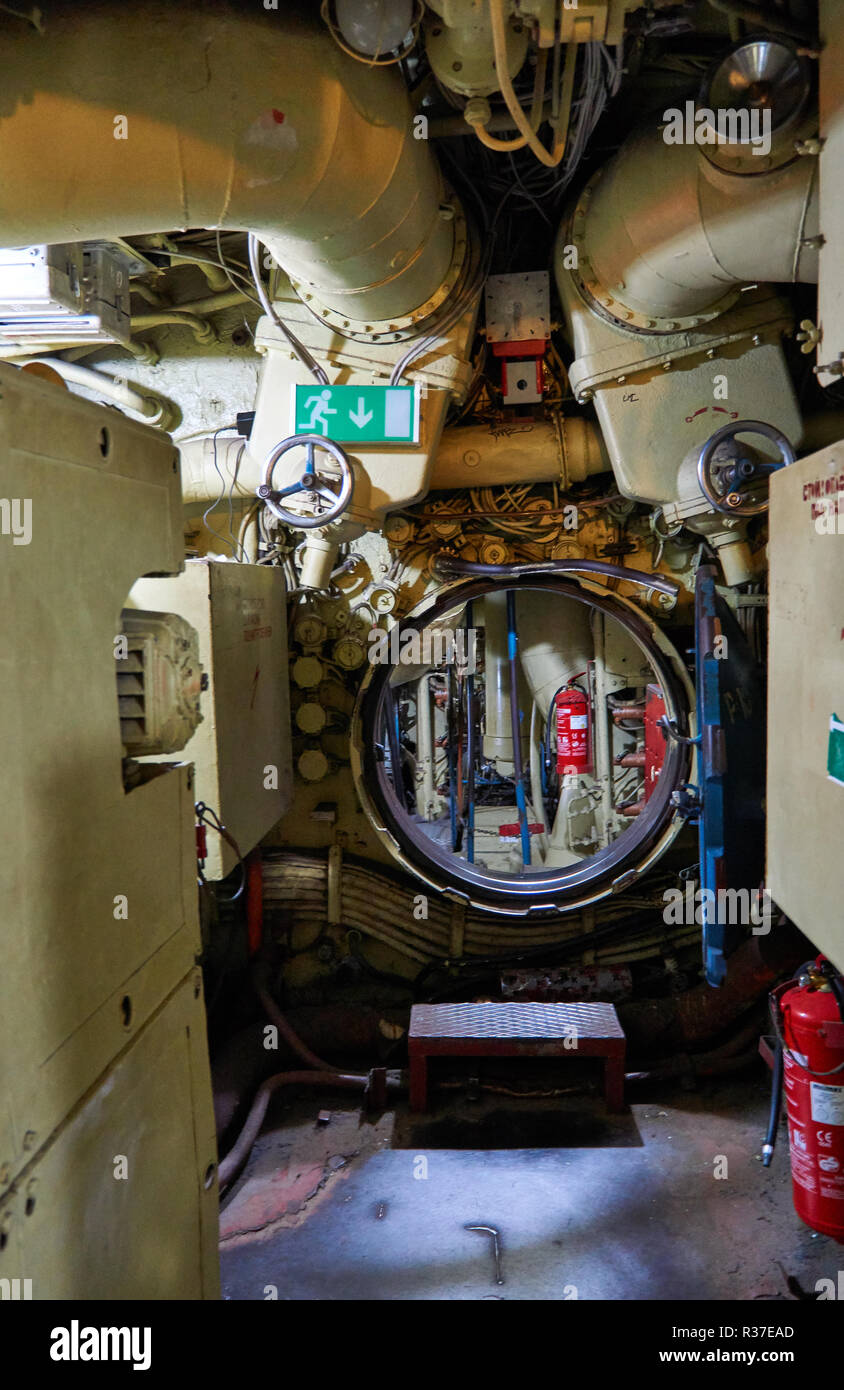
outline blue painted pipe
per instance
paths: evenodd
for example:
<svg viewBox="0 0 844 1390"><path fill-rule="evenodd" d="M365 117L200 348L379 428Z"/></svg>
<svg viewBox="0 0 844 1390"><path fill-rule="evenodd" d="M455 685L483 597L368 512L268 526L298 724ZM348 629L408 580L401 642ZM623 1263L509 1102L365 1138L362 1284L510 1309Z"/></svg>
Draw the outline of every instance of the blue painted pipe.
<svg viewBox="0 0 844 1390"><path fill-rule="evenodd" d="M474 863L475 800L475 787L474 764L475 755L474 738L474 674L468 673L467 678L467 795L468 802L467 815L467 862ZM473 606L470 601L466 608L467 653L471 651L471 632L473 620Z"/></svg>
<svg viewBox="0 0 844 1390"><path fill-rule="evenodd" d="M456 752L454 742L451 736L450 720L453 709L453 698L454 690L453 671L450 666L448 674L448 714L449 718L448 737L449 800L451 839L451 848L454 853L457 847L457 797L456 774Z"/></svg>
<svg viewBox="0 0 844 1390"><path fill-rule="evenodd" d="M523 866L531 865L531 850L526 798L523 777L520 730L520 713L518 699L518 675L517 662L518 642L516 626L516 611L515 590L508 590L506 594L506 605L510 685L511 722L514 762L514 773Z"/></svg>

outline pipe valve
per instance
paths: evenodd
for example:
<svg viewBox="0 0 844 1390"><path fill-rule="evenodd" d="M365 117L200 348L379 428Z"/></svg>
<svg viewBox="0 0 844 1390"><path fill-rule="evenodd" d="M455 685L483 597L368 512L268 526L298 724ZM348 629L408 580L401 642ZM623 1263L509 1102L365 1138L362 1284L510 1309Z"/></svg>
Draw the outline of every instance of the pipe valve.
<svg viewBox="0 0 844 1390"><path fill-rule="evenodd" d="M325 526L338 519L346 510L351 500L354 486L354 477L349 460L343 449L335 442L318 435L304 434L291 436L274 447L267 456L264 467L262 484L256 489L257 495L282 522L296 529L311 529ZM272 477L275 466L286 453L296 447L304 447L306 451L305 468L299 479L278 490L272 487ZM304 493L313 511L300 513L290 511L280 505L282 500ZM339 479L333 474L324 474L317 471L314 452L318 449L329 455L339 472Z"/></svg>

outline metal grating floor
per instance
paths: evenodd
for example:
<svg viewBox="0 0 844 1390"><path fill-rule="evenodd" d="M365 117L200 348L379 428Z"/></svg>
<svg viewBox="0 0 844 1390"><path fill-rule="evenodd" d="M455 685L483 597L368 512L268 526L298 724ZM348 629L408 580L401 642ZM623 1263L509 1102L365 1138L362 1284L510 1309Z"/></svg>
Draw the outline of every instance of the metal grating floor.
<svg viewBox="0 0 844 1390"><path fill-rule="evenodd" d="M564 1040L574 1028L580 1039L625 1038L614 1005L607 1003L484 1002L413 1006L409 1039L514 1040Z"/></svg>

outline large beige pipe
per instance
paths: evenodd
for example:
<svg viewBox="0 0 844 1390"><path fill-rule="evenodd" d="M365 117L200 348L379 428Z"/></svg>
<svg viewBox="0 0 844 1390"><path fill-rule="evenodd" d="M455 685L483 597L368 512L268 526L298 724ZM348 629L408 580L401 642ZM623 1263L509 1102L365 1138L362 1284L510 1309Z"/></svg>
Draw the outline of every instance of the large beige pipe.
<svg viewBox="0 0 844 1390"><path fill-rule="evenodd" d="M451 263L455 223L442 217L439 174L427 142L414 139L408 96L397 74L370 68L344 55L317 21L308 24L255 3L247 13L212 0L199 4L70 4L48 6L43 34L24 23L3 23L0 113L0 246L85 240L190 228L249 229L261 238L302 291L359 325L410 313L427 302L441 284Z"/></svg>
<svg viewBox="0 0 844 1390"><path fill-rule="evenodd" d="M623 323L626 309L661 322L707 313L743 284L818 280L818 198L817 159L801 156L778 170L750 175L728 173L714 167L695 144L666 145L660 128L649 127L631 136L596 181L582 220L576 219L575 234L579 251L579 267L596 297Z"/></svg>
<svg viewBox="0 0 844 1390"><path fill-rule="evenodd" d="M517 615L520 662L534 701L547 718L554 695L569 680L585 671L587 664L595 656L590 620L590 610L586 605L573 601L560 600L559 596L536 591L522 591L517 597Z"/></svg>
<svg viewBox="0 0 844 1390"><path fill-rule="evenodd" d="M486 425L455 426L444 431L436 453L429 486L431 490L494 486L519 482L555 481L565 489L589 476L611 469L599 431L593 422L574 416L567 418L557 415L555 422L525 420L499 432Z"/></svg>
<svg viewBox="0 0 844 1390"><path fill-rule="evenodd" d="M496 434L487 426L457 426L444 430L436 452L429 490L450 489L548 481L555 481L563 488L611 468L596 424L576 417L558 418L557 424L544 421L527 422L507 434ZM222 473L226 491L231 484L233 496L252 496L261 481L261 463L243 448L243 439L221 436L215 441L210 436L186 441L180 445L184 502L206 502L220 495Z"/></svg>

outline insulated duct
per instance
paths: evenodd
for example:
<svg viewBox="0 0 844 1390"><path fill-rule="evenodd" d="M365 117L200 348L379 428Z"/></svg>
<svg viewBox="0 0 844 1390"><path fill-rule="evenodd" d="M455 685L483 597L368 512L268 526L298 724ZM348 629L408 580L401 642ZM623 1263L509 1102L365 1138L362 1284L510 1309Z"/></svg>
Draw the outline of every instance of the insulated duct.
<svg viewBox="0 0 844 1390"><path fill-rule="evenodd" d="M816 281L818 273L818 198L817 159L793 156L790 162L764 173L761 157L758 172L737 174L715 166L696 144L666 144L661 127L648 126L631 137L614 158L585 189L574 212L570 240L578 249L577 279L586 298L597 311L628 327L663 333L696 326L724 311L747 284Z"/></svg>
<svg viewBox="0 0 844 1390"><path fill-rule="evenodd" d="M558 413L553 421L524 421L510 434L497 435L484 425L446 427L436 448L428 489L432 491L465 487L486 487L510 483L555 482L564 489L610 468L597 428L590 422L575 416L564 418ZM186 440L180 446L184 502L203 504L220 496L221 484L235 496L251 501L262 478L263 463L243 448L243 439L209 436Z"/></svg>
<svg viewBox="0 0 844 1390"><path fill-rule="evenodd" d="M337 327L393 327L392 318L415 322L433 312L453 284L457 219L442 205L439 173L426 141L414 139L408 95L397 73L369 69L343 54L324 29L277 11L238 12L222 4L70 4L44 5L43 30L4 21L2 96L0 100L0 247L149 234L165 229L214 228L249 230L263 241L312 309Z"/></svg>

